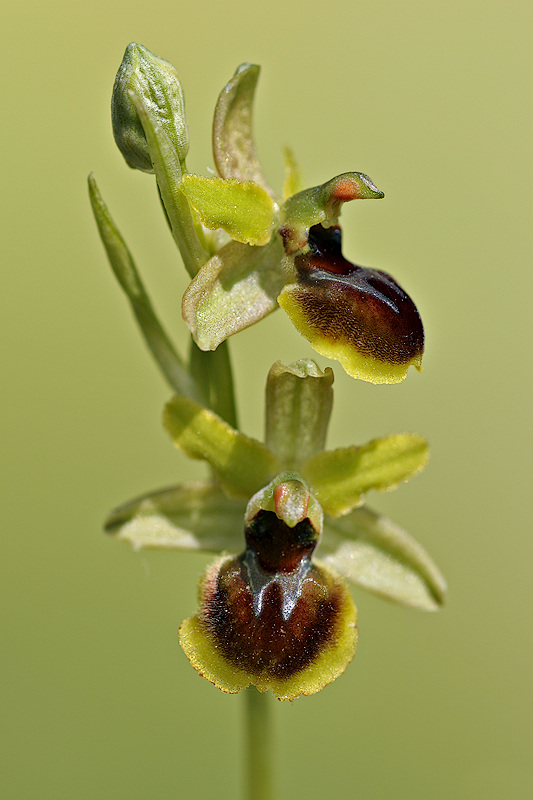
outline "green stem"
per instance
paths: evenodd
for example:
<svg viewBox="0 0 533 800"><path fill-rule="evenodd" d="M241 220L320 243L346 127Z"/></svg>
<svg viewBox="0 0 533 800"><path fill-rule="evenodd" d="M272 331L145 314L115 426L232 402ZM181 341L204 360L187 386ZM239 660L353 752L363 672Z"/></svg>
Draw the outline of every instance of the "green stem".
<svg viewBox="0 0 533 800"><path fill-rule="evenodd" d="M190 371L192 376L203 395L207 405L234 428L238 427L235 395L228 341L223 341L215 351L201 351L191 338L190 361Z"/></svg>
<svg viewBox="0 0 533 800"><path fill-rule="evenodd" d="M245 692L246 715L245 730L246 739L245 743L246 763L246 769L245 800L273 800L271 743L270 712L269 704L270 699L266 693L260 693L253 687L249 687Z"/></svg>
<svg viewBox="0 0 533 800"><path fill-rule="evenodd" d="M212 407L219 415L235 428L238 429L238 422L235 397L233 375L228 341L226 340L220 344L216 350L211 353L212 359Z"/></svg>

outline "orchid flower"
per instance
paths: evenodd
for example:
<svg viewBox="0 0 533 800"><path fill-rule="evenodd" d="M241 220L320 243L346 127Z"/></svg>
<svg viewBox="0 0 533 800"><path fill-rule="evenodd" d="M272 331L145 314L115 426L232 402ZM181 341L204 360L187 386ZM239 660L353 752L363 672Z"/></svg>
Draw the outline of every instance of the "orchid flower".
<svg viewBox="0 0 533 800"><path fill-rule="evenodd" d="M328 367L323 373L313 361L305 359L290 365L274 364L267 379L265 445L237 431L211 411L186 398L175 395L165 407L163 422L175 446L189 457L207 461L214 473L212 480L184 484L145 495L113 511L106 522L106 531L136 548L215 552L220 555L201 578L199 613L182 623L180 641L194 668L225 692L236 692L252 683L284 700L316 692L343 672L356 650L356 612L343 579L403 605L431 611L441 607L446 583L424 549L394 523L363 505L366 492L391 489L421 471L429 454L425 440L416 434L394 434L363 445L323 450L333 397L333 372Z"/></svg>

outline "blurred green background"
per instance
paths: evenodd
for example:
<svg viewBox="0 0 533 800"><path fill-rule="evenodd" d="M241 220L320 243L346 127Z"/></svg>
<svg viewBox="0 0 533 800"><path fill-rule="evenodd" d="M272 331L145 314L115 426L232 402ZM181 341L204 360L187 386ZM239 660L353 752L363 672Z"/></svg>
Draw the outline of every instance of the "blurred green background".
<svg viewBox="0 0 533 800"><path fill-rule="evenodd" d="M359 652L345 675L316 696L275 706L278 799L335 797L407 800L533 797L531 750L532 585L531 476L532 109L531 4L448 0L244 3L95 1L82 7L56 1L12 3L2 26L2 354L2 694L1 796L10 800L233 798L239 794L243 699L224 695L196 675L176 643L178 624L195 610L195 582L208 559L198 555L133 552L101 534L101 522L109 508L143 491L204 473L174 450L159 424L161 407L170 394L147 354L109 268L92 220L86 193L86 174L92 170L133 251L158 309L183 348L187 339L179 311L186 279L158 206L152 179L127 168L112 140L108 99L126 43L136 40L176 65L185 89L192 143L188 166L203 175L211 164L210 127L215 98L238 64L248 59L264 66L256 105L256 140L267 176L280 189L283 144L293 145L310 186L346 170L366 171L387 195L381 203L352 203L343 212L346 256L392 272L416 300L427 328L424 375L411 371L404 385L385 387L352 382L336 367L336 403L328 443L338 445L408 429L423 433L432 441L432 463L425 473L393 494L371 496L370 503L408 529L432 554L449 581L449 603L438 615L423 615L357 592L360 632ZM269 364L313 355L281 312L236 338L233 349L243 429L260 438L263 385Z"/></svg>

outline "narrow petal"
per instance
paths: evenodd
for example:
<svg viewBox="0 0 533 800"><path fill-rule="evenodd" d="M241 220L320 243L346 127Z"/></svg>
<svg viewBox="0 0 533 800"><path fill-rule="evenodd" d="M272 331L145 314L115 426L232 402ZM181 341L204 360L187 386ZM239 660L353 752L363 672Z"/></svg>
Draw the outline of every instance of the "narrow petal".
<svg viewBox="0 0 533 800"><path fill-rule="evenodd" d="M283 187L283 197L286 201L291 196L303 190L303 184L301 171L293 151L290 147L285 147L283 152L284 160L285 175Z"/></svg>
<svg viewBox="0 0 533 800"><path fill-rule="evenodd" d="M253 683L262 693L270 688L279 700L288 700L317 692L342 673L354 655L357 635L355 606L342 580L326 568L312 565L300 581L297 599L288 616L284 609L281 582L275 577L263 588L261 604L258 608L248 582L248 573L242 558L221 558L209 567L199 585L200 610L197 615L186 620L180 628L180 642L187 656L197 671L224 692L235 693Z"/></svg>
<svg viewBox="0 0 533 800"><path fill-rule="evenodd" d="M351 583L401 604L429 611L437 610L444 603L446 592L446 581L424 548L403 530L385 517L363 507L342 518L326 521L320 551L323 563L334 568Z"/></svg>
<svg viewBox="0 0 533 800"><path fill-rule="evenodd" d="M338 360L350 376L376 383L395 383L403 380L410 365L420 369L424 343L424 331L418 311L412 300L393 278L385 272L361 267L346 260L342 255L340 227L326 229L318 225L310 230L307 251L294 257L295 278L285 286L278 299L279 304L286 312L297 329L321 355Z"/></svg>
<svg viewBox="0 0 533 800"><path fill-rule="evenodd" d="M243 181L254 181L272 196L273 193L264 176L256 154L252 131L252 115L254 95L260 71L259 65L244 63L238 67L233 77L223 89L218 99L213 120L213 150L215 163L220 176L226 179L235 179Z"/></svg>
<svg viewBox="0 0 533 800"><path fill-rule="evenodd" d="M266 390L266 426L265 443L278 457L283 469L298 469L300 465L323 449L333 401L333 371L328 367L323 373L311 359L303 359L286 366L279 361L274 364L269 373Z"/></svg>
<svg viewBox="0 0 533 800"><path fill-rule="evenodd" d="M177 447L190 457L207 461L215 470L227 492L231 495L248 498L266 484L279 471L277 459L263 444L238 432L215 414L192 401L176 395L165 406L163 417L163 425Z"/></svg>
<svg viewBox="0 0 533 800"><path fill-rule="evenodd" d="M264 247L254 247L236 242L229 243L208 261L188 287L183 297L182 314L196 343L201 350L214 350L228 337L250 326L278 308L277 297L284 284L284 276L281 266L283 250L280 238L276 236Z"/></svg>
<svg viewBox="0 0 533 800"><path fill-rule="evenodd" d="M426 464L428 457L428 446L426 440L415 434L397 434L374 440L360 447L353 446L320 453L305 464L301 471L304 478L311 486L326 514L335 517L345 514L363 502L364 493L371 489L386 490L394 488L401 482L417 474Z"/></svg>
<svg viewBox="0 0 533 800"><path fill-rule="evenodd" d="M149 548L176 550L197 550L218 552L239 550L242 545L242 521L246 506L244 500L229 498L215 483L198 481L183 484L143 495L112 511L106 520L105 530L115 538L130 544L134 550Z"/></svg>

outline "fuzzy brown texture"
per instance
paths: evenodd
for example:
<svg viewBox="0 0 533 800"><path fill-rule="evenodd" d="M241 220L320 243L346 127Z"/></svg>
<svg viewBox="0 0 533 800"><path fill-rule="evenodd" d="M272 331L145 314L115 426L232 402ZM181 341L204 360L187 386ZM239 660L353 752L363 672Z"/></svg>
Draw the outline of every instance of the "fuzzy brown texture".
<svg viewBox="0 0 533 800"><path fill-rule="evenodd" d="M264 591L261 612L254 615L253 599L246 580L246 570L243 556L224 563L214 581L206 581L200 619L219 650L230 663L252 675L283 679L287 679L309 666L320 654L335 644L343 629L346 593L343 583L313 564L298 589L298 599L288 619L282 617L282 591L274 576Z"/></svg>
<svg viewBox="0 0 533 800"><path fill-rule="evenodd" d="M311 328L330 341L348 343L362 355L393 364L408 363L422 354L424 347L424 331L418 311L412 300L392 276L382 271L358 266L345 259L341 251L342 237L340 227L334 226L326 229L316 224L309 232L309 253L295 257L295 265L298 275L298 284L292 292Z"/></svg>

